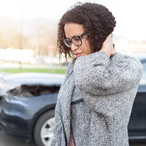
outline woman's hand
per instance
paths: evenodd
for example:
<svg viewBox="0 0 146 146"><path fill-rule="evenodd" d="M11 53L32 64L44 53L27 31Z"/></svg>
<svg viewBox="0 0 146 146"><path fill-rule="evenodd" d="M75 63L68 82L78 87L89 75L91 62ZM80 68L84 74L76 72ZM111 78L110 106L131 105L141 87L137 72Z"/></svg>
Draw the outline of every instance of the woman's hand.
<svg viewBox="0 0 146 146"><path fill-rule="evenodd" d="M102 47L100 51L107 53L109 57L111 57L116 54L116 51L114 47L113 48L112 34L108 35L108 36L104 42L103 43Z"/></svg>

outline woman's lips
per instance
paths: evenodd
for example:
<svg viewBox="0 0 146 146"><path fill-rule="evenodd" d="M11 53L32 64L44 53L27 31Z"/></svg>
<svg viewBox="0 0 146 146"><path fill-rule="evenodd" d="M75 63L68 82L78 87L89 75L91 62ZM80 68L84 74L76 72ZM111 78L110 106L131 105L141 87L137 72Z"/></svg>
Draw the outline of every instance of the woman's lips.
<svg viewBox="0 0 146 146"><path fill-rule="evenodd" d="M75 54L77 58L78 57L82 56L82 53L77 53Z"/></svg>

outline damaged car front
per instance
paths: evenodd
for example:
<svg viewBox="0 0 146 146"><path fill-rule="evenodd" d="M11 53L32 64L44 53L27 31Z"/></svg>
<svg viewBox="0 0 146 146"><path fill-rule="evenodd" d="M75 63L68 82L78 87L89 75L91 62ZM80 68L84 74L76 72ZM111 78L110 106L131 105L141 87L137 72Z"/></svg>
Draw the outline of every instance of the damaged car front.
<svg viewBox="0 0 146 146"><path fill-rule="evenodd" d="M64 75L56 75L37 73L24 73L22 74L12 75L7 77L6 79L8 84L12 84L11 85L15 84L15 87L8 90L3 93L0 98L0 106L1 110L0 117L0 126L2 130L9 134L19 137L24 138L27 140L31 140L34 138L35 141L38 146L44 146L42 145L49 146L50 144L53 136L54 120L54 109L56 104L58 92L61 85L64 79Z"/></svg>

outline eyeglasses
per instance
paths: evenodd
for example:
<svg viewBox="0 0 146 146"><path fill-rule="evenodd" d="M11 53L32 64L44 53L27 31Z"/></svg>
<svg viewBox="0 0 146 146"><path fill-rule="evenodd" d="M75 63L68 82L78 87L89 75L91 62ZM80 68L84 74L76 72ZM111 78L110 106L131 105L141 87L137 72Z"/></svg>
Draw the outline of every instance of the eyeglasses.
<svg viewBox="0 0 146 146"><path fill-rule="evenodd" d="M71 48L72 43L76 46L81 46L82 44L82 39L83 35L87 34L86 33L86 32L78 36L76 35L71 38L71 40L69 39L68 38L63 40L64 44L69 48Z"/></svg>

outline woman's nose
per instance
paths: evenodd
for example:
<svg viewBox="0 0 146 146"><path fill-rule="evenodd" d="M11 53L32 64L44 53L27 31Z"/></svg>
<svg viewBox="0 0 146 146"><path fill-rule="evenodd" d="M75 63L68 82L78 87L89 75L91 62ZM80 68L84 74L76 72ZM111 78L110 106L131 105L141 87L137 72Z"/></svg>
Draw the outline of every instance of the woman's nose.
<svg viewBox="0 0 146 146"><path fill-rule="evenodd" d="M71 50L73 51L77 49L78 47L72 43L71 46Z"/></svg>

